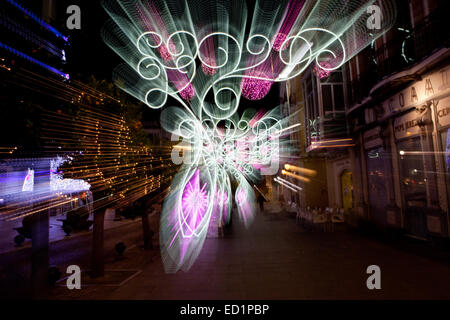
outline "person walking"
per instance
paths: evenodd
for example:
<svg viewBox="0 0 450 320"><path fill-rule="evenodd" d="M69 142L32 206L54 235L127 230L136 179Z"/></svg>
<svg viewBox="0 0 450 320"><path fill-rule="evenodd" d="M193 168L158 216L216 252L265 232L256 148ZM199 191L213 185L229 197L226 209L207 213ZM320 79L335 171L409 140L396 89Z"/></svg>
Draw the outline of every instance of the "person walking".
<svg viewBox="0 0 450 320"><path fill-rule="evenodd" d="M265 200L262 194L260 192L257 199L257 200L259 204L260 210L263 211L264 211L264 202Z"/></svg>

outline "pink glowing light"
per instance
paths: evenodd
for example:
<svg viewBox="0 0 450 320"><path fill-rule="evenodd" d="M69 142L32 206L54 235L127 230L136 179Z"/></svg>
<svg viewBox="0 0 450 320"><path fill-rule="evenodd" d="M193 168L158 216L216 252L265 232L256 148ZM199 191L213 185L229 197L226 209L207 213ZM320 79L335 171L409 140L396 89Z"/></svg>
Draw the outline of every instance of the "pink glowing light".
<svg viewBox="0 0 450 320"><path fill-rule="evenodd" d="M203 72L207 75L211 76L212 75L213 75L218 71L214 68L210 67L203 63L202 63L201 67ZM215 67L216 67L216 61L213 59L208 58L204 61L209 65Z"/></svg>
<svg viewBox="0 0 450 320"><path fill-rule="evenodd" d="M180 91L180 95L183 99L187 100L191 100L195 95L195 90L192 84L190 82L187 87Z"/></svg>
<svg viewBox="0 0 450 320"><path fill-rule="evenodd" d="M280 32L275 35L273 42L273 49L276 51L280 51L282 45L285 40L286 40L287 36L286 34ZM283 51L288 46L290 41L287 41L283 47Z"/></svg>
<svg viewBox="0 0 450 320"><path fill-rule="evenodd" d="M170 52L175 53L176 51L176 47L172 40L170 40L169 43L170 53L167 47L168 46L162 44L159 48L158 46L158 50L160 54L162 59L166 61L171 61L173 58Z"/></svg>
<svg viewBox="0 0 450 320"><path fill-rule="evenodd" d="M187 184L183 193L182 200L182 212L188 228L192 233L186 235L192 235L196 230L200 224L207 210L208 204L208 196L206 190L206 183L200 188L200 179L199 170L197 169L192 177Z"/></svg>
<svg viewBox="0 0 450 320"><path fill-rule="evenodd" d="M192 84L186 74L180 72L176 70L166 70L168 78L173 85L174 85L176 89L179 93L182 98L186 100L191 100L195 95L196 94L194 86Z"/></svg>
<svg viewBox="0 0 450 320"><path fill-rule="evenodd" d="M245 192L243 188L239 188L239 189L236 194L236 198L237 202L239 205L243 205L245 202L247 198L246 199L246 195Z"/></svg>
<svg viewBox="0 0 450 320"><path fill-rule="evenodd" d="M278 51L286 49L290 41L287 41L282 49L281 47L282 45L288 36L288 35L295 24L300 13L304 5L305 0L291 0L288 5L286 9L285 15L282 23L279 29L279 31L275 36L273 40L273 50Z"/></svg>
<svg viewBox="0 0 450 320"><path fill-rule="evenodd" d="M243 187L238 187L238 189L235 195L237 205L239 214L242 220L247 227L252 217L252 208L247 195Z"/></svg>
<svg viewBox="0 0 450 320"><path fill-rule="evenodd" d="M146 8L146 10L136 3L138 13L140 18L140 22L144 24L148 31L154 31L162 35L163 38L168 38L168 34L167 30L166 25L163 20L159 11L153 3L149 3L149 4ZM174 53L176 52L176 47L171 38L168 44L170 51L169 51L166 45L162 43L157 49L160 54L162 59L166 61L170 61L174 59L170 53L171 52ZM162 40L155 35L151 34L150 37L153 41L154 44L158 43Z"/></svg>
<svg viewBox="0 0 450 320"><path fill-rule="evenodd" d="M257 125L258 121L266 114L266 110L260 109L249 122L250 127L253 128Z"/></svg>
<svg viewBox="0 0 450 320"><path fill-rule="evenodd" d="M259 100L263 98L267 95L271 88L273 81L269 80L256 79L252 78L244 77L241 83L241 87L242 95L246 98L250 100ZM266 78L268 77L264 73L256 71L249 75L257 77Z"/></svg>
<svg viewBox="0 0 450 320"><path fill-rule="evenodd" d="M202 58L203 63L201 65L202 70L204 74L210 76L216 74L217 70L217 69L213 67L216 67L217 65L215 53L215 46L214 41L212 37L206 37L199 49L201 58ZM212 32L212 30L206 29L205 30L205 35Z"/></svg>
<svg viewBox="0 0 450 320"><path fill-rule="evenodd" d="M315 64L313 68L313 71L315 75L321 79L327 78L330 75L331 71L322 69L318 64ZM324 62L320 65L324 68L330 68L330 66L328 63Z"/></svg>
<svg viewBox="0 0 450 320"><path fill-rule="evenodd" d="M217 195L217 199L222 199L222 203L219 202L219 210L222 210L223 213L222 218L223 222L228 221L228 200L228 196L227 192L218 192Z"/></svg>

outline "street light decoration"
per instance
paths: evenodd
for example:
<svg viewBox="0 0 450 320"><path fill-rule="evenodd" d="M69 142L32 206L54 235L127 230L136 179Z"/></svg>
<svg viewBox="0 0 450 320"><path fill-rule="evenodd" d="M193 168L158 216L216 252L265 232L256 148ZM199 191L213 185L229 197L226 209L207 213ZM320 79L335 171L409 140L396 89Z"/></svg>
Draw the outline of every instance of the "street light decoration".
<svg viewBox="0 0 450 320"><path fill-rule="evenodd" d="M394 0L377 0L382 17L379 29L370 29L371 9L375 1L349 0L258 0L250 20L245 1L239 0L140 1L136 0L120 1L103 1L103 6L112 19L103 30L104 41L126 62L115 69L114 78L118 86L153 109L163 109L170 97L181 107L167 107L161 112L162 127L183 141L183 154L189 154L189 161L184 163L172 182L171 194L165 201L161 221L161 250L166 271L188 270L192 266L202 247L212 215L219 215L220 221L229 216L232 198L231 181L235 181L238 187L235 195L241 219L246 223L251 221L254 197L251 185L263 175L277 173L280 150L286 150L281 133L289 124L289 119L282 117L280 107L267 112L244 111L240 117L237 112L242 98L258 100L267 95L273 83L285 81L301 75L312 63L325 74L337 69L388 30L395 21ZM186 212L201 212L201 218L191 234L180 231L190 224ZM201 201L201 210L192 210L186 199L191 198L194 190ZM176 148L172 156L179 154L181 149Z"/></svg>

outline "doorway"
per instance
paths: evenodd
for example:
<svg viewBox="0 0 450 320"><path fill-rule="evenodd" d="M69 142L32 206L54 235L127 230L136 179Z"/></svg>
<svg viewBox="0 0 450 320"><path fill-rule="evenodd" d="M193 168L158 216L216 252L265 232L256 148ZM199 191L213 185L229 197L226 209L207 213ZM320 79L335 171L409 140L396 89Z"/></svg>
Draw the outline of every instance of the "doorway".
<svg viewBox="0 0 450 320"><path fill-rule="evenodd" d="M348 213L353 207L353 190L352 173L351 171L345 170L341 175L341 185L342 205L343 207L345 212Z"/></svg>

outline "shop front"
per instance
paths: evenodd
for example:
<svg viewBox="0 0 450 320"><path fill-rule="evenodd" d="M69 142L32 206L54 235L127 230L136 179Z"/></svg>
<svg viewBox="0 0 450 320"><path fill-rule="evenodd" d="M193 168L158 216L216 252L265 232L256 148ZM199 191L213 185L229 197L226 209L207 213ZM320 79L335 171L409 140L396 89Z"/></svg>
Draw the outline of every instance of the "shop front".
<svg viewBox="0 0 450 320"><path fill-rule="evenodd" d="M449 224L450 226L449 215L450 183L450 96L436 101L434 103L436 114L436 127L439 139L437 144L441 152L437 154L437 158L438 162L441 161L440 170L443 174L438 175L439 184L443 190L441 197L441 208L447 212L445 223L447 227L447 234L450 234Z"/></svg>
<svg viewBox="0 0 450 320"><path fill-rule="evenodd" d="M427 195L427 180L425 174L424 162L420 137L421 131L416 119L418 113L414 110L405 115L396 119L394 125L395 136L399 153L400 183L401 187L403 204L405 215L405 226L407 231L415 236L426 237L427 231L426 223Z"/></svg>
<svg viewBox="0 0 450 320"><path fill-rule="evenodd" d="M450 125L450 67L445 67L423 75L419 81L413 82L402 90L382 101L380 105L383 115L377 118L382 129L376 128L367 131L364 136L367 165L369 204L372 217L377 223L391 224L395 221L410 234L422 238L449 236L448 200L450 196L449 185L449 175L450 163L449 159L450 143L449 133ZM383 218L382 210L387 201L388 206L399 211L399 215L389 217L389 208ZM390 162L382 161L383 158L390 158ZM392 168L392 175L390 175L388 166ZM385 147L386 142L392 145Z"/></svg>
<svg viewBox="0 0 450 320"><path fill-rule="evenodd" d="M341 175L340 180L341 180L341 184L342 206L346 214L347 214L353 209L354 205L353 198L354 200L353 191L353 180L352 173L351 171L345 170Z"/></svg>
<svg viewBox="0 0 450 320"><path fill-rule="evenodd" d="M395 216L388 215L389 199L389 184L393 183L389 181L390 175L390 169L389 162L391 158L389 152L386 152L382 137L382 130L379 126L365 132L363 136L367 171L368 196L369 208L369 214L373 222L380 227L386 227L388 223L396 225Z"/></svg>
<svg viewBox="0 0 450 320"><path fill-rule="evenodd" d="M394 124L394 129L397 149L399 153L399 174L406 229L410 234L423 238L427 238L431 235L446 235L446 214L440 209L440 203L438 185L438 175L442 174L437 165L435 159L435 155L441 152L435 149L432 136L433 126L431 115L431 108L421 109L415 109L395 119Z"/></svg>

